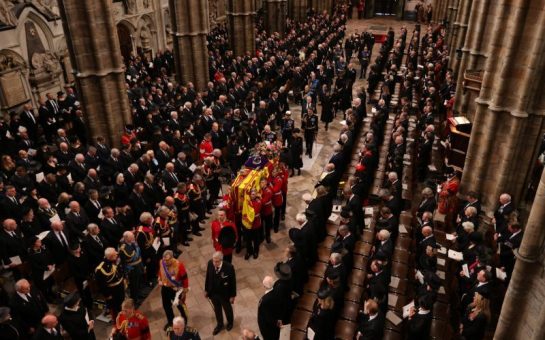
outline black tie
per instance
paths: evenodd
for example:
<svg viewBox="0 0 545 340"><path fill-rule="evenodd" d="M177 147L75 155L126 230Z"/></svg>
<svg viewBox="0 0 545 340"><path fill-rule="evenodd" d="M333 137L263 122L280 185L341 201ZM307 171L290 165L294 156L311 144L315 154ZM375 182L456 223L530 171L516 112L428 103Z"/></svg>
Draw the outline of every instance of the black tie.
<svg viewBox="0 0 545 340"><path fill-rule="evenodd" d="M64 236L60 231L59 233L59 237L64 248L68 248L68 246L64 238Z"/></svg>

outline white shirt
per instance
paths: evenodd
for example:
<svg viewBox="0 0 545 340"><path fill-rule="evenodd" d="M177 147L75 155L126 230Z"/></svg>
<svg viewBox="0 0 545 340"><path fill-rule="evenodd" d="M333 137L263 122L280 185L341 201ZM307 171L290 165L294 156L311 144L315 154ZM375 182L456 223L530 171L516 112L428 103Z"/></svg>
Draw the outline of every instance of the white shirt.
<svg viewBox="0 0 545 340"><path fill-rule="evenodd" d="M21 293L17 291L16 293L21 297L24 301L29 302L27 295ZM29 293L28 295L30 295Z"/></svg>

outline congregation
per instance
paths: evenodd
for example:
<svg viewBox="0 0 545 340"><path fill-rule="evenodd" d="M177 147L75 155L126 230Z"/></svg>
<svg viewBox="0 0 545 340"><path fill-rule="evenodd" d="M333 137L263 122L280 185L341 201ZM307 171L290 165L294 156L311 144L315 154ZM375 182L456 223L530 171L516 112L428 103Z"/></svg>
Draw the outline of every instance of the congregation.
<svg viewBox="0 0 545 340"><path fill-rule="evenodd" d="M152 60L142 54L125 60L127 94L131 102L133 123L126 126L118 148L106 144L104 137L87 135L86 122L75 87L41 99L38 109L26 104L22 113L13 112L0 123L1 162L0 167L0 254L3 267L0 297L0 336L12 339L96 339L93 330L99 305L110 315L113 339L151 339L148 321L138 307L154 287L159 284L168 339L200 339L199 332L192 327L185 303L190 278L178 255L209 227L215 252L207 265L205 292L213 306L217 323L212 335L233 329L233 303L236 296L236 269L232 262L233 253L244 253L244 260L259 259L262 242L271 243L271 234L286 228L291 242L274 269L277 279L268 276L262 279L266 292L255 309L259 330L243 330L243 339L278 339L286 325L291 325L291 338L338 339L424 339L456 333L464 339L482 339L493 324L493 309L501 306L502 288L509 282L523 233L509 193L501 194L493 222L495 231L481 231L479 193L469 191L464 202L458 200L459 174L447 164L439 170L431 167L437 128L447 119L457 87L448 64L449 47L445 43L446 29L440 25L388 31L379 43L370 31L345 35L348 9L341 1L331 15L308 10L306 22L287 21L285 37L267 33L258 20L255 51L236 57L229 48L228 31L220 26L208 34L209 82L206 89L196 89L192 83L176 84L172 79L175 61L170 51L158 52ZM343 115L343 126L337 140L330 140L334 151L310 195L303 196L307 208L296 215L297 227L284 225L288 192L290 177L301 175L304 157L312 158L317 131L326 130L337 115ZM248 194L252 215L249 226L234 200L237 180L245 178L257 165L270 170ZM302 107L299 128L289 107ZM367 87L355 87L357 78L367 80ZM57 314L48 305L61 305ZM413 197L411 187L422 193Z"/></svg>

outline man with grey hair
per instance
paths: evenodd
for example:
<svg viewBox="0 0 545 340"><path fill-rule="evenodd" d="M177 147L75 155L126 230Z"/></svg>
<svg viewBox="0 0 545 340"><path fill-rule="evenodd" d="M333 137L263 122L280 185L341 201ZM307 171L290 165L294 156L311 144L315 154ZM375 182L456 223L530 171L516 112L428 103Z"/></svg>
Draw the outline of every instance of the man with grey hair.
<svg viewBox="0 0 545 340"><path fill-rule="evenodd" d="M133 300L138 302L139 294L142 284L144 272L144 269L142 261L141 251L135 239L133 232L129 231L125 231L123 234L123 240L119 248L119 256L121 261L120 263L123 269L125 276L128 280L129 286L129 295Z"/></svg>
<svg viewBox="0 0 545 340"><path fill-rule="evenodd" d="M280 328L282 324L282 319L285 309L283 302L283 296L281 296L281 292L278 288L274 288L274 279L270 276L266 276L263 281L263 285L266 290L264 294L261 298L258 305L257 319L260 332L264 339L278 339L280 334Z"/></svg>
<svg viewBox="0 0 545 340"><path fill-rule="evenodd" d="M169 340L201 340L200 336L197 330L186 326L185 320L181 317L178 316L173 319L172 327L172 331L167 334Z"/></svg>
<svg viewBox="0 0 545 340"><path fill-rule="evenodd" d="M222 311L225 311L227 322L226 330L229 331L233 328L233 310L231 304L235 303L236 291L236 280L235 271L233 265L227 262L223 261L223 253L217 250L207 264L207 269L205 281L205 297L209 298L213 306L217 324L213 331L214 336L221 332L224 326Z"/></svg>
<svg viewBox="0 0 545 340"><path fill-rule="evenodd" d="M11 301L12 315L20 324L20 329L23 333L21 338L31 338L32 336L37 330L40 324L41 319L49 310L46 300L39 291L32 289L32 287L28 280L24 279L20 279L15 284L15 294L13 294Z"/></svg>

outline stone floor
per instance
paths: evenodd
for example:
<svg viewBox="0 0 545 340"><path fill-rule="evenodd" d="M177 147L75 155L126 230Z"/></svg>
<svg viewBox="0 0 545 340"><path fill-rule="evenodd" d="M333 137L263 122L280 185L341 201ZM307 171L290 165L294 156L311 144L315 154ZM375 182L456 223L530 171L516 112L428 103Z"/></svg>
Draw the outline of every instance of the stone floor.
<svg viewBox="0 0 545 340"><path fill-rule="evenodd" d="M202 339L239 339L243 328L247 328L258 331L257 320L257 305L265 290L261 283L266 274L274 276L273 269L275 264L281 260L282 253L289 242L287 230L296 224L294 216L305 209L301 197L304 193L312 190L319 175L332 154L332 148L339 137L341 114L337 114L336 118L326 133L321 122L312 160L305 156L301 175L289 178L288 203L286 217L278 233L273 235L271 244L262 244L259 259L244 260L244 250L233 258L237 279L237 297L234 304L235 326L230 332L224 331L213 338L212 331L216 324L211 304L204 296L204 280L207 263L213 252L209 224L205 225L207 228L202 237L195 238L190 247L185 248L180 258L184 263L188 271L190 290L187 300L189 312L189 326L196 328L199 332ZM162 327L166 322L161 303L159 288L155 288L139 308L149 319L153 340L167 339ZM366 31L370 26L386 29L390 26L394 28L396 35L402 25L407 25L410 31L413 23L384 18L376 18L369 20L350 20L347 27L349 33ZM111 326L99 321L95 327L97 339L107 339ZM292 116L300 127L300 105L291 105ZM354 88L364 85L364 81L358 80ZM373 33L386 33L386 31L373 31Z"/></svg>

